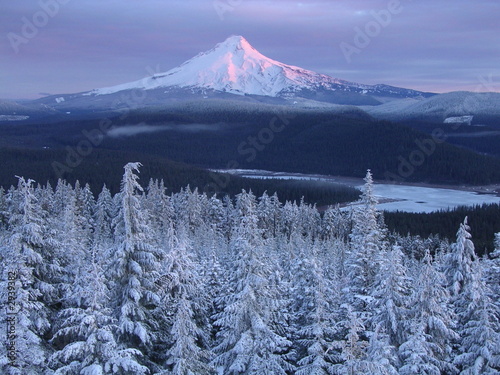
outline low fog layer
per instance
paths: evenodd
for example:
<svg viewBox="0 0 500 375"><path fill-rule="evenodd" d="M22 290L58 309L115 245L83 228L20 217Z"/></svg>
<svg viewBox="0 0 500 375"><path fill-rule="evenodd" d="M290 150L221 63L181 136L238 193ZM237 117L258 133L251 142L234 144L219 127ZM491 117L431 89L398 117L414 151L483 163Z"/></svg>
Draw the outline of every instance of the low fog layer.
<svg viewBox="0 0 500 375"><path fill-rule="evenodd" d="M150 125L143 123L135 125L127 125L114 128L107 132L107 135L114 138L119 137L124 137L135 136L141 134L145 134L166 131L191 132L199 132L220 130L223 125L221 124L180 124L158 125Z"/></svg>

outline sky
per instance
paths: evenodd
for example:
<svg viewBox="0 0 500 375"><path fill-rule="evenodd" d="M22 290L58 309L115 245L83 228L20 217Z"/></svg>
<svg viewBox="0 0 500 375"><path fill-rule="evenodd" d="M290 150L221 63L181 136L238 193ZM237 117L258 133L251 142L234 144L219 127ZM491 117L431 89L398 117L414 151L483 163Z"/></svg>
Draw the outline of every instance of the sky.
<svg viewBox="0 0 500 375"><path fill-rule="evenodd" d="M367 84L385 84L431 92L468 91L500 91L500 0L333 0L171 0L0 0L0 99L30 99L52 94L75 93L137 80L175 67L199 53L210 49L231 35L242 35L261 53L273 59L349 81Z"/></svg>

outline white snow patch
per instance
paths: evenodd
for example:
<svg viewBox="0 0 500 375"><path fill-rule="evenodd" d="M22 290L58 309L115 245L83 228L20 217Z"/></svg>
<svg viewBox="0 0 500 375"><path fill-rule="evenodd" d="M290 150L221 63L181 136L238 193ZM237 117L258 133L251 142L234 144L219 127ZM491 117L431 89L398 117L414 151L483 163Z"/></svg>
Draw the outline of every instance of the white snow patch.
<svg viewBox="0 0 500 375"><path fill-rule="evenodd" d="M55 100L57 104L61 103L65 101L64 97L57 97L59 98L55 98Z"/></svg>
<svg viewBox="0 0 500 375"><path fill-rule="evenodd" d="M471 125L474 116L470 115L466 115L466 116L453 117L449 117L444 120L445 125L446 124L451 124L449 123L456 124L464 124Z"/></svg>

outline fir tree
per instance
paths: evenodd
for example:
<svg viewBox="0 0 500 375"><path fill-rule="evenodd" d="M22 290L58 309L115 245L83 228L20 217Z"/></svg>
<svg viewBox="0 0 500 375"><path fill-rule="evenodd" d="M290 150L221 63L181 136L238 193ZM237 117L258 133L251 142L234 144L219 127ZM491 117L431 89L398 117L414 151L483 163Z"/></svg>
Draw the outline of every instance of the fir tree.
<svg viewBox="0 0 500 375"><path fill-rule="evenodd" d="M410 288L409 289L410 282L406 268L403 262L403 254L400 247L395 244L382 260L380 270L376 276L374 288L372 295L373 299L368 307L372 314L372 327L380 326L389 338L389 343L395 347L398 348L404 340L405 324L409 302Z"/></svg>
<svg viewBox="0 0 500 375"><path fill-rule="evenodd" d="M459 337L454 330L455 321L453 313L449 306L450 296L448 291L445 287L445 277L432 266L430 253L427 252L419 269L413 293L411 298L408 319L409 326L406 330L406 340L399 348L399 354L402 364L400 374L431 374L454 373L456 369L451 363L452 345Z"/></svg>
<svg viewBox="0 0 500 375"><path fill-rule="evenodd" d="M452 246L452 251L449 256L448 267L446 271L449 281L452 296L457 296L468 282L470 282L472 262L476 257L473 243L471 240L470 228L467 222L467 216L462 224L461 223L457 235L457 240Z"/></svg>
<svg viewBox="0 0 500 375"><path fill-rule="evenodd" d="M493 302L491 298L492 293L487 286L482 277L482 265L478 259L472 265L472 273L470 276L470 282L465 285L462 291L463 298L461 302L466 304L461 306L459 319L463 323L460 327L460 354L455 358L454 362L461 370L460 374L467 375L471 375L486 374L490 375L500 373L500 335L499 312L498 308Z"/></svg>
<svg viewBox="0 0 500 375"><path fill-rule="evenodd" d="M298 344L297 353L298 357L296 375L314 374L329 374L334 370L334 365L338 359L330 349L336 333L334 316L333 315L335 299L336 292L332 283L323 272L319 265L314 253L308 255L304 252L300 252L297 260L298 268L293 272L296 276L294 292L292 299L300 302L293 314L297 332L294 334L293 341Z"/></svg>
<svg viewBox="0 0 500 375"><path fill-rule="evenodd" d="M203 291L202 279L199 274L198 267L192 257L185 234L181 234L180 240L171 231L170 235L172 246L165 260L164 274L159 281L164 299L163 307L167 314L167 323L169 327L169 334L165 336L168 346L164 355L166 370L161 374L173 374L177 375L192 374L208 374L215 372L208 364L212 356L208 348L208 333L210 329L208 319L206 315L207 303Z"/></svg>
<svg viewBox="0 0 500 375"><path fill-rule="evenodd" d="M150 371L135 359L143 355L140 351L129 348L120 348L115 339L116 323L109 306L110 293L106 285L105 273L97 261L100 257L93 253L90 262L79 275L76 280L74 293L80 294L79 304L65 309L59 313L60 326L51 342L63 347L51 356L51 368L55 370L55 375L75 375L114 374L121 375L146 374Z"/></svg>
<svg viewBox="0 0 500 375"><path fill-rule="evenodd" d="M248 374L261 373L286 374L291 368L283 355L291 344L287 339L276 332L275 318L279 307L279 297L276 292L275 286L270 282L273 264L264 252L262 236L257 225L258 219L255 212L255 197L250 193L244 192L238 195L237 208L239 215L239 223L234 230L231 247L235 257L235 268L231 277L233 291L224 297L225 310L218 315L215 323L220 329L218 336L219 342L215 349L218 355L213 363L226 374Z"/></svg>
<svg viewBox="0 0 500 375"><path fill-rule="evenodd" d="M52 282L54 268L49 265L50 260L47 256L47 241L45 237L45 224L32 187L33 181L19 178L19 184L17 193L19 197L19 206L16 213L12 215L10 222L13 233L7 243L3 244L5 266L2 273L2 300L6 302L6 307L1 313L3 332L10 332L9 343L18 352L13 356L12 352L7 353L3 352L1 361L2 373L9 375L31 375L38 374L40 369L46 367L46 362L50 349L44 338L50 331L51 327L49 307L56 297L57 291ZM2 345L2 351L6 349L6 345Z"/></svg>
<svg viewBox="0 0 500 375"><path fill-rule="evenodd" d="M352 232L350 236L351 242L351 246L346 265L347 277L349 281L349 295L352 299L348 302L355 308L362 310L370 299L369 296L375 280L375 276L378 271L377 265L380 263L381 255L385 248L384 235L383 229L379 223L379 213L376 207L378 202L373 192L373 178L369 170L365 178L365 183L362 195L361 206L354 211L354 222Z"/></svg>
<svg viewBox="0 0 500 375"><path fill-rule="evenodd" d="M141 207L141 197L136 193L144 191L137 181L138 177L134 172L138 172L141 163L130 163L125 166L125 173L123 177L120 194L121 204L120 210L115 227L115 235L119 244L114 254L114 274L116 298L116 311L118 330L118 340L123 349L130 349L132 353L144 352L153 346L158 328L152 316L152 310L159 305L160 301L154 282L158 278L159 262L159 252L150 245L150 234L146 225L147 219Z"/></svg>

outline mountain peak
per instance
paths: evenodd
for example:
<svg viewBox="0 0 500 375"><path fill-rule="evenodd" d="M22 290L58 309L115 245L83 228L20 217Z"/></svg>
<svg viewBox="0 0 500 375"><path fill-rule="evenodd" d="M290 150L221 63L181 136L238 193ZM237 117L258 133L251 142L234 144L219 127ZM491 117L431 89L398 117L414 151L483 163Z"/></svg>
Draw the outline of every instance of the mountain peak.
<svg viewBox="0 0 500 375"><path fill-rule="evenodd" d="M277 97L293 97L296 93L305 92L327 91L332 93L338 90L345 91L353 91L364 95L370 91L380 91L376 86L361 85L340 80L308 70L278 62L265 56L255 49L242 35L231 35L225 40L206 52L202 52L179 66L164 73L157 74L152 77L130 83L91 91L85 95L102 95L111 94L124 90L137 89L144 90L161 89L173 87L190 89L199 91L210 90L240 95L253 95Z"/></svg>
<svg viewBox="0 0 500 375"><path fill-rule="evenodd" d="M95 90L89 93L99 95L109 94L128 89L154 89L162 87L173 87L207 89L241 95L252 95L277 96L281 93L298 90L304 88L310 89L320 85L323 80L332 78L303 69L278 62L259 53L243 36L233 35L210 50L201 53L177 67L165 73L158 74L148 79L117 86Z"/></svg>
<svg viewBox="0 0 500 375"><path fill-rule="evenodd" d="M235 35L231 35L231 36L227 38L224 42L219 43L217 46L226 47L245 48L249 48L254 49L250 44L243 36Z"/></svg>

